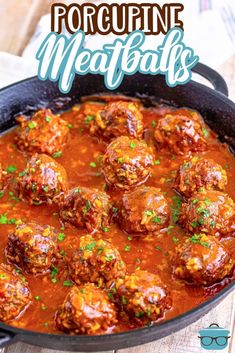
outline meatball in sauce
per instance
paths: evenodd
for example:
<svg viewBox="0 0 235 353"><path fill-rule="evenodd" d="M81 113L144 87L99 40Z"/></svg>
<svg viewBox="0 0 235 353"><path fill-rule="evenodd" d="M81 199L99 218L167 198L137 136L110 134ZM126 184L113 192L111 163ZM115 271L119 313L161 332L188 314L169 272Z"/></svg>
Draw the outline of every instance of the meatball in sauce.
<svg viewBox="0 0 235 353"><path fill-rule="evenodd" d="M235 208L234 201L225 193L218 191L210 190L212 191L199 192L195 194L185 203L183 203L182 208L181 215L179 219L179 223L187 230L190 232L198 233L202 232L210 234L221 235L230 235L234 234L235 230Z"/></svg>
<svg viewBox="0 0 235 353"><path fill-rule="evenodd" d="M108 141L114 138L121 136L127 136L135 138L142 138L143 132L143 116L140 109L139 104L131 102L117 101L119 102L112 102L106 105L103 109L99 111L95 117L95 124L92 125L91 132L103 138Z"/></svg>
<svg viewBox="0 0 235 353"><path fill-rule="evenodd" d="M156 232L168 226L170 218L170 209L167 201L160 189L152 187L143 186L136 188L133 192L125 193L122 198L120 203L119 216L119 222L122 229L128 233L145 234L151 232Z"/></svg>
<svg viewBox="0 0 235 353"><path fill-rule="evenodd" d="M198 113L187 110L176 110L171 113L167 113L164 117L158 120L156 128L154 134L157 144L161 148L167 148L171 151L177 155L187 155L191 152L201 152L205 150L207 145L206 139L204 135L204 128L203 122L201 117Z"/></svg>
<svg viewBox="0 0 235 353"><path fill-rule="evenodd" d="M7 266L1 263L0 268L0 294L1 292L0 299L0 320L3 322L7 322L11 320L16 319L28 307L31 301L31 295L30 290L27 284L18 276L13 274Z"/></svg>
<svg viewBox="0 0 235 353"><path fill-rule="evenodd" d="M126 266L122 259L120 254L116 248L108 241L101 239L96 239L89 235L81 237L79 250L75 253L70 262L69 261L70 274L73 280L78 284L89 282L95 283L100 287L109 287L113 284L116 279L124 276L126 272Z"/></svg>
<svg viewBox="0 0 235 353"><path fill-rule="evenodd" d="M88 283L83 286L75 287L77 286L72 287L58 311L56 315L56 325L58 329L67 333L95 335L102 334L110 332L110 328L117 323L117 317L114 305L108 298L105 292L101 289L94 286L93 284Z"/></svg>
<svg viewBox="0 0 235 353"><path fill-rule="evenodd" d="M35 223L30 223L26 224L18 225L13 233L9 234L8 240L5 252L7 260L11 263L17 266L27 273L38 274L44 274L50 272L53 266L57 261L59 253L57 246L57 235L54 228L50 226L41 226Z"/></svg>
<svg viewBox="0 0 235 353"><path fill-rule="evenodd" d="M34 154L28 162L25 169L19 174L18 179L18 183L19 197L24 200L32 204L37 205L44 203L60 202L68 188L67 174L63 166L61 165L52 158L44 154Z"/></svg>
<svg viewBox="0 0 235 353"><path fill-rule="evenodd" d="M23 151L29 152L33 152L44 153L51 155L62 151L67 141L69 130L67 122L60 117L60 115L54 115L50 109L43 109L36 112L29 120L22 116L18 117L17 120L20 125L17 130L16 143L19 149Z"/></svg>
<svg viewBox="0 0 235 353"><path fill-rule="evenodd" d="M228 250L214 237L210 235L200 234L195 234L183 243L177 246L176 255L173 260L174 273L176 277L198 286L201 285L209 286L224 279L225 277L230 275L234 267L234 262Z"/></svg>
<svg viewBox="0 0 235 353"><path fill-rule="evenodd" d="M129 139L131 138L125 136L121 136L111 142L106 151L103 158L103 173L105 177L107 183L111 186L116 187L120 189L127 190L142 184L146 182L149 177L151 172L151 168L153 164L153 154L151 148L147 146L146 142L143 140Z"/></svg>
<svg viewBox="0 0 235 353"><path fill-rule="evenodd" d="M190 197L193 193L198 192L202 187L206 190L224 190L227 183L227 174L225 170L217 163L211 159L202 158L195 156L189 159L184 161L182 165L178 169L174 185L175 190L181 194L186 197Z"/></svg>
<svg viewBox="0 0 235 353"><path fill-rule="evenodd" d="M63 220L69 222L78 227L85 228L90 232L95 231L100 231L105 230L109 226L111 215L111 211L112 207L110 198L107 194L96 189L91 189L83 187L78 187L69 191L65 198L60 211L60 215Z"/></svg>

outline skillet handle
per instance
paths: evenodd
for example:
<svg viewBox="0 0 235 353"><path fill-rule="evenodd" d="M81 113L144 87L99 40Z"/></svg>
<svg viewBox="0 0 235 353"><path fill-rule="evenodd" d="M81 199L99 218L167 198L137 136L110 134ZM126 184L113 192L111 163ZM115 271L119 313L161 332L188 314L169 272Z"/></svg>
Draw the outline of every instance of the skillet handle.
<svg viewBox="0 0 235 353"><path fill-rule="evenodd" d="M0 348L3 348L12 344L16 342L16 336L13 334L7 333L3 331L0 331Z"/></svg>
<svg viewBox="0 0 235 353"><path fill-rule="evenodd" d="M216 71L205 65L201 63L198 63L193 69L192 67L192 71L202 76L206 79L211 82L211 83L215 89L217 91L225 95L226 96L228 96L228 88L226 83L222 76Z"/></svg>

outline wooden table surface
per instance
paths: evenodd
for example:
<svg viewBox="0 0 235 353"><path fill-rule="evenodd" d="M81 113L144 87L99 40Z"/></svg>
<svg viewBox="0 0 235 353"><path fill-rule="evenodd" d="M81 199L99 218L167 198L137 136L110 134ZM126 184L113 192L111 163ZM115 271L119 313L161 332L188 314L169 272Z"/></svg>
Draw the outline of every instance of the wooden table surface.
<svg viewBox="0 0 235 353"><path fill-rule="evenodd" d="M163 339L147 344L136 347L116 351L120 353L199 353L203 352L198 337L198 331L214 322L230 330L231 339L227 348L222 351L225 353L230 353L235 352L235 293L233 292L225 299L213 310L201 319L186 328ZM52 1L48 0L0 0L0 13L1 17L0 28L0 51L6 51L16 55L20 55L32 34L40 17L49 11L49 7ZM217 69L224 77L228 83L230 94L230 98L235 101L235 55ZM0 351L0 353L16 353L20 352L29 353L54 353L57 351L35 347L22 343L17 343ZM8 32L6 37L6 27ZM215 353L216 351L210 351Z"/></svg>

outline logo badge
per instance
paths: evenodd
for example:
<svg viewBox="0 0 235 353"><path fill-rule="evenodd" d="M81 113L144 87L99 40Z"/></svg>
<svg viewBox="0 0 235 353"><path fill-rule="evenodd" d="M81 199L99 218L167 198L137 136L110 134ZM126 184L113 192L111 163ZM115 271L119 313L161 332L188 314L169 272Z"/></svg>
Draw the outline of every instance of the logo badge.
<svg viewBox="0 0 235 353"><path fill-rule="evenodd" d="M228 343L228 339L231 337L229 335L230 331L226 329L221 327L216 323L212 323L208 328L201 329L199 332L200 336L197 337L200 339L201 347L207 350L221 350L227 347Z"/></svg>

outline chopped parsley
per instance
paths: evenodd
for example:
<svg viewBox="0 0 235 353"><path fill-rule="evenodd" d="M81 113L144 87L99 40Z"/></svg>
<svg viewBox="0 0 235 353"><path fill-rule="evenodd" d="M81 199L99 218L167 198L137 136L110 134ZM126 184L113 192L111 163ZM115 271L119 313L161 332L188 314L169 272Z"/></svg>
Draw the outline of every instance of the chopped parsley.
<svg viewBox="0 0 235 353"><path fill-rule="evenodd" d="M172 238L172 240L175 244L179 242L179 238L175 237L174 235Z"/></svg>
<svg viewBox="0 0 235 353"><path fill-rule="evenodd" d="M90 162L89 166L90 164L90 167L94 168L98 167L97 166L95 162Z"/></svg>
<svg viewBox="0 0 235 353"><path fill-rule="evenodd" d="M118 159L118 163L121 164L124 162L124 158L123 157L119 157Z"/></svg>
<svg viewBox="0 0 235 353"><path fill-rule="evenodd" d="M63 286L73 286L73 282L68 280L66 280L63 282Z"/></svg>
<svg viewBox="0 0 235 353"><path fill-rule="evenodd" d="M96 244L95 240L94 242L91 243L86 245L84 249L84 250L91 251L95 248Z"/></svg>
<svg viewBox="0 0 235 353"><path fill-rule="evenodd" d="M91 208L91 204L89 200L86 201L86 206L83 210L83 214L86 215L89 211Z"/></svg>
<svg viewBox="0 0 235 353"><path fill-rule="evenodd" d="M31 120L28 124L28 126L31 130L32 129L36 128L37 124L36 122L32 121Z"/></svg>
<svg viewBox="0 0 235 353"><path fill-rule="evenodd" d="M130 147L131 149L135 149L136 145L132 140L130 143Z"/></svg>
<svg viewBox="0 0 235 353"><path fill-rule="evenodd" d="M155 160L154 163L154 165L159 165L161 163L160 160Z"/></svg>
<svg viewBox="0 0 235 353"><path fill-rule="evenodd" d="M70 129L72 129L74 127L73 124L69 123L68 125L67 123L67 127Z"/></svg>
<svg viewBox="0 0 235 353"><path fill-rule="evenodd" d="M124 295L122 295L122 302L125 306L127 303L127 301Z"/></svg>
<svg viewBox="0 0 235 353"><path fill-rule="evenodd" d="M51 120L51 117L50 116L46 116L45 120L48 124Z"/></svg>
<svg viewBox="0 0 235 353"><path fill-rule="evenodd" d="M147 210L146 209L145 214L148 216L152 216L153 215L153 211Z"/></svg>
<svg viewBox="0 0 235 353"><path fill-rule="evenodd" d="M144 312L140 311L141 312L136 312L135 315L135 317L140 318L144 316Z"/></svg>
<svg viewBox="0 0 235 353"><path fill-rule="evenodd" d="M6 212L5 214L1 214L0 217L0 224L4 225L9 224L7 225L12 224L16 224L17 222L16 218L12 218L8 219Z"/></svg>
<svg viewBox="0 0 235 353"><path fill-rule="evenodd" d="M177 223L176 222L178 221L179 217L181 211L182 201L180 197L176 195L174 195L172 199L173 199L173 204L171 206L172 216L173 222Z"/></svg>
<svg viewBox="0 0 235 353"><path fill-rule="evenodd" d="M206 128L203 127L202 130L204 137L208 137L209 134Z"/></svg>
<svg viewBox="0 0 235 353"><path fill-rule="evenodd" d="M40 301L41 299L42 298L38 295L33 298L37 301Z"/></svg>
<svg viewBox="0 0 235 353"><path fill-rule="evenodd" d="M13 165L11 165L6 168L7 173L13 173L17 171L17 167Z"/></svg>
<svg viewBox="0 0 235 353"><path fill-rule="evenodd" d="M88 124L95 119L95 116L91 115L87 115L85 119L85 123Z"/></svg>
<svg viewBox="0 0 235 353"><path fill-rule="evenodd" d="M204 241L201 240L202 236L201 234L194 234L190 239L189 237L189 241L193 243L194 244L199 244L205 247L208 247L209 249L210 246L208 242Z"/></svg>
<svg viewBox="0 0 235 353"><path fill-rule="evenodd" d="M102 228L103 232L109 232L110 230L110 228L106 227L104 227Z"/></svg>
<svg viewBox="0 0 235 353"><path fill-rule="evenodd" d="M128 252L129 250L130 252L131 246L130 245L126 245L124 248L124 251Z"/></svg>
<svg viewBox="0 0 235 353"><path fill-rule="evenodd" d="M54 158L58 158L62 156L63 154L63 152L61 151L56 151L58 152L54 152L52 156Z"/></svg>
<svg viewBox="0 0 235 353"><path fill-rule="evenodd" d="M159 224L161 224L161 220L158 216L154 216L151 220L151 222Z"/></svg>
<svg viewBox="0 0 235 353"><path fill-rule="evenodd" d="M157 124L155 120L154 119L151 123L152 127L156 127Z"/></svg>
<svg viewBox="0 0 235 353"><path fill-rule="evenodd" d="M59 242L60 241L63 241L65 238L65 234L63 233L59 233L57 238Z"/></svg>

